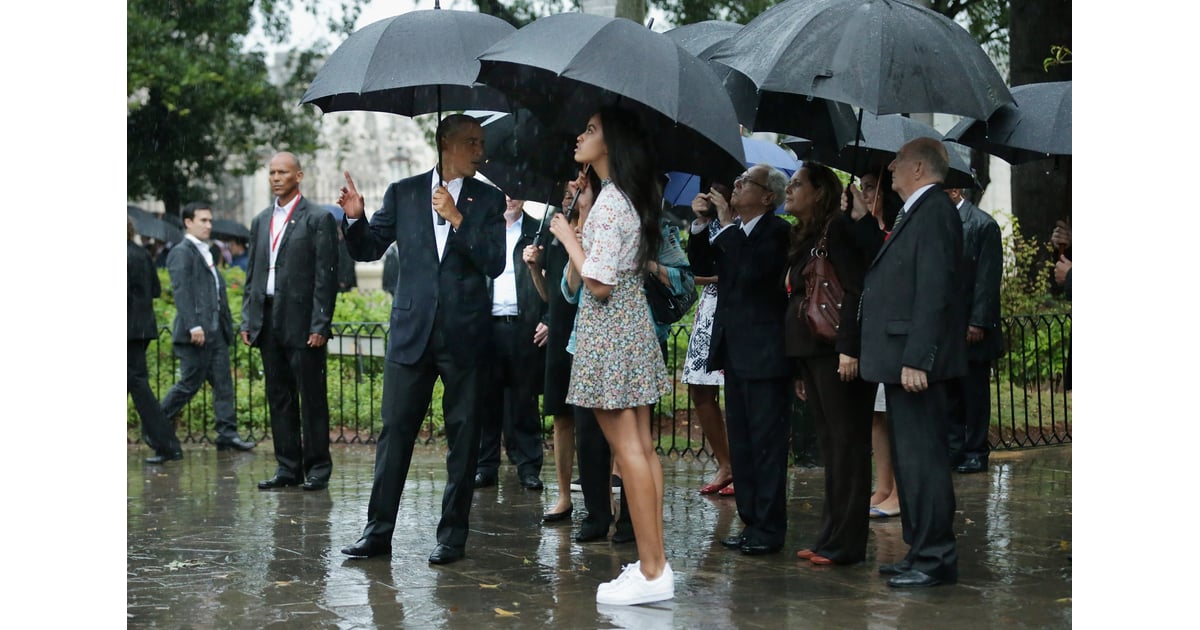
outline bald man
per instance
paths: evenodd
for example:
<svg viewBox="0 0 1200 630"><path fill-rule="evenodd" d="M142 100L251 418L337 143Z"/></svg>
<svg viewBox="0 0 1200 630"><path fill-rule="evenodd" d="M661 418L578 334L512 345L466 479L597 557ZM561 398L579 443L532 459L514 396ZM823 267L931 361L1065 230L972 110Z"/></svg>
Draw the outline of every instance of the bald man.
<svg viewBox="0 0 1200 630"><path fill-rule="evenodd" d="M895 475L898 486L904 539L911 549L902 561L880 567L881 574L890 575L889 586L905 588L933 586L957 581L957 554L953 524L955 505L948 444L947 391L950 381L966 374L966 318L960 297L963 250L963 228L959 214L941 188L949 169L947 151L940 141L920 137L904 145L890 165L894 189L905 202L888 238L867 270L860 306L861 328L860 375L867 381L884 383Z"/></svg>
<svg viewBox="0 0 1200 630"><path fill-rule="evenodd" d="M274 477L258 483L258 488L265 490L301 485L305 491L326 489L332 469L329 447L329 424L325 364L337 291L337 225L330 212L302 197L299 188L304 175L297 157L283 151L272 157L269 167L270 188L276 199L252 221L240 336L243 342L261 351L277 467Z"/></svg>

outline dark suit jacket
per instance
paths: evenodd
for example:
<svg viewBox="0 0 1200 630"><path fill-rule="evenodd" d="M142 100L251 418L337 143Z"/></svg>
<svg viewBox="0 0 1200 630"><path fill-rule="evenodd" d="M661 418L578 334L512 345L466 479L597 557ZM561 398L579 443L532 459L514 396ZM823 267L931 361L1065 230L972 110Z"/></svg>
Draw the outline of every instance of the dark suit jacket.
<svg viewBox="0 0 1200 630"><path fill-rule="evenodd" d="M127 340L151 340L158 337L158 329L153 308L153 299L160 296L161 288L152 258L145 249L131 241L127 241Z"/></svg>
<svg viewBox="0 0 1200 630"><path fill-rule="evenodd" d="M795 260L791 260L788 271L792 293L789 299L785 321L786 335L785 342L786 354L790 357L810 357L840 353L855 357L860 355L860 335L857 314L866 268L875 257L884 240L883 232L878 228L878 221L869 215L855 222L846 212L836 212L828 228L826 243L828 258L844 291L842 306L839 312L838 336L835 344L824 342L812 334L799 309L805 297L805 286L801 271L811 258L811 251L818 244L821 234L816 234L794 248L801 253Z"/></svg>
<svg viewBox="0 0 1200 630"><path fill-rule="evenodd" d="M194 244L185 238L168 255L167 264L171 279L176 309L172 338L174 343L191 343L190 330L198 325L203 328L207 343L218 335L227 344L233 341L232 321L224 278L218 272L219 292L212 273Z"/></svg>
<svg viewBox="0 0 1200 630"><path fill-rule="evenodd" d="M523 261L523 252L526 246L532 244L537 235L539 221L526 213L522 217L521 235L511 253L513 259L518 307L518 324L517 328L519 342L515 348L525 357L537 357L542 349L537 347L532 340L538 323L546 321L547 304L538 293L534 285L529 268ZM488 277L489 299L494 298L494 280Z"/></svg>
<svg viewBox="0 0 1200 630"><path fill-rule="evenodd" d="M900 224L892 231L866 273L861 304L861 337L860 374L864 380L898 385L902 366L924 370L931 382L962 376L966 371L965 336L966 326L961 307L959 273L963 251L962 224L957 212L942 189L937 184L923 193Z"/></svg>
<svg viewBox="0 0 1200 630"><path fill-rule="evenodd" d="M980 327L985 331L983 340L967 346L968 361L985 362L1001 356L1004 351L1001 327L1000 290L1003 264L1000 227L993 218L969 201L965 200L958 210L963 228L963 265L961 269L963 309L967 316L968 325Z"/></svg>
<svg viewBox="0 0 1200 630"><path fill-rule="evenodd" d="M505 196L499 190L475 179L465 179L456 206L464 218L458 230L451 230L446 243L444 258L439 262L433 226L431 194L432 170L391 184L384 195L383 207L372 215L369 221L360 220L351 225L345 219L343 227L350 256L359 261L378 260L394 240L398 246L398 277L394 291L387 355L388 360L407 365L415 364L425 352L435 321L448 333L446 341L456 359L466 365L478 365L487 361L487 353L479 350L488 347L491 333L491 299L487 281L503 272L505 243L504 224Z"/></svg>
<svg viewBox="0 0 1200 630"><path fill-rule="evenodd" d="M310 334L317 333L327 338L331 336L331 323L337 295L337 247L336 222L326 209L301 197L279 242L276 262L275 289L271 316L275 337L284 347L305 348ZM252 345L256 344L262 325L270 258L270 226L273 209L271 204L252 220L248 268L243 299L241 330L248 331Z"/></svg>
<svg viewBox="0 0 1200 630"><path fill-rule="evenodd" d="M706 233L690 236L692 256L711 259L718 277L717 290L719 297L715 313L708 359L710 370L731 369L740 377L746 379L787 378L792 371L782 344L787 297L783 282L786 269L790 225L780 217L770 213L761 217L748 237L739 225L726 229L709 245Z"/></svg>

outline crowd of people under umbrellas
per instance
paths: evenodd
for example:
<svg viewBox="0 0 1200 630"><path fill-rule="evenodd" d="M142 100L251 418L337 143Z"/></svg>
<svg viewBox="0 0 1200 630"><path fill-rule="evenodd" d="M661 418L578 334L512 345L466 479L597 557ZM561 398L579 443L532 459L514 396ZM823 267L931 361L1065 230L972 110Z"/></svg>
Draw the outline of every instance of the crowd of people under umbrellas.
<svg viewBox="0 0 1200 630"><path fill-rule="evenodd" d="M325 490L331 471L324 379L314 377L329 333L339 228L353 260L378 260L394 245L398 259L373 486L363 535L341 552L355 558L388 555L415 439L437 378L443 379L448 476L432 565L464 558L473 491L492 483L481 464L481 425L503 426L512 455L528 405L512 405L507 426L486 407L499 386L528 397L527 383L515 375L529 345L567 353L543 372L556 429L574 428L587 513L576 540L605 540L612 522L610 470L620 471L623 540L637 540L637 560L596 591L600 604L632 605L674 598L674 575L663 546L663 476L651 437L651 407L670 389L656 327L665 324L647 301L647 282L660 282L678 294L685 275L704 288L689 349L689 382L699 387L724 386L726 407L701 414L719 463L718 474L699 492L733 495L743 528L722 544L748 556L779 553L786 537L788 411L793 396L806 400L814 419L825 470L825 494L819 528L796 558L822 566L863 562L870 517L901 516L909 551L901 561L879 567L892 587L924 587L958 581L952 474L987 470L987 369L999 346L999 232L994 221L944 184L949 170L948 150L940 140L919 137L901 147L883 175L865 176L847 195L833 169L809 160L789 178L771 165L758 164L696 196L685 257L677 234L662 222L663 129L651 129L635 104L593 104L574 144L574 160L584 167L563 193L572 214L554 213L548 225L554 242L525 242L524 219L500 191L474 179L485 152L480 122L464 114L443 117L436 133L439 167L392 184L371 218L349 172L339 200L341 221L300 197L300 160L286 151L271 158L272 205L254 219L240 339L262 349L278 470L258 488ZM703 169L706 160L729 163L729 145L679 121L680 139L713 150L674 158ZM839 285L834 300L816 305L837 313L832 335L808 315L822 282ZM542 489L527 461L517 461L523 487ZM561 497L545 521L562 521L573 507ZM521 303L521 294L537 296L536 318ZM871 452L880 474L872 493ZM524 318L533 322L532 334L517 332ZM773 213L780 202L794 223ZM176 458L160 450L157 464Z"/></svg>

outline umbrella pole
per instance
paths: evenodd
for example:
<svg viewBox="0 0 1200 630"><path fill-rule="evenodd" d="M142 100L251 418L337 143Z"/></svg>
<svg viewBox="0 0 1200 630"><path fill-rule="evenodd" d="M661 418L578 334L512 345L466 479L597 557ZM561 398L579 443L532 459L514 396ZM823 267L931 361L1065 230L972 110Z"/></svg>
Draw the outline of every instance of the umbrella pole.
<svg viewBox="0 0 1200 630"><path fill-rule="evenodd" d="M853 184L855 175L858 171L860 142L862 138L862 124L864 108L860 108L857 119L856 135L854 149L854 156L851 163L852 167L850 182L846 187L844 193L847 211L848 212L852 211L853 205L853 196L850 188Z"/></svg>
<svg viewBox="0 0 1200 630"><path fill-rule="evenodd" d="M435 132L435 148L437 152L438 158L437 168L439 181L442 186L446 185L443 173L441 150L436 131ZM442 117L441 96L440 83L437 88L438 122L437 128L440 128ZM446 224L446 219L439 214L437 222L437 225L441 226ZM435 8L440 8L440 6L435 6Z"/></svg>

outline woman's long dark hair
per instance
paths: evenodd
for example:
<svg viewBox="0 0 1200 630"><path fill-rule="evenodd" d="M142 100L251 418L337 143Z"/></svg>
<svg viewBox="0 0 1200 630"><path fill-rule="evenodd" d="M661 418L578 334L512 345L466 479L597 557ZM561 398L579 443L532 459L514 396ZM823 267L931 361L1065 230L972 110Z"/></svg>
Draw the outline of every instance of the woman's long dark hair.
<svg viewBox="0 0 1200 630"><path fill-rule="evenodd" d="M797 222L791 229L792 235L788 261L794 263L812 248L810 241L818 237L835 213L840 211L840 199L842 192L842 184L831 168L817 162L805 161L802 167L809 181L816 190L817 197L811 212L811 216L798 218Z"/></svg>
<svg viewBox="0 0 1200 630"><path fill-rule="evenodd" d="M628 110L612 106L605 106L598 110L605 145L608 151L609 174L614 185L628 197L640 219L641 236L637 257L639 268L657 257L662 238L661 227L661 207L662 191L656 177L655 160L647 140L648 136L636 114Z"/></svg>

